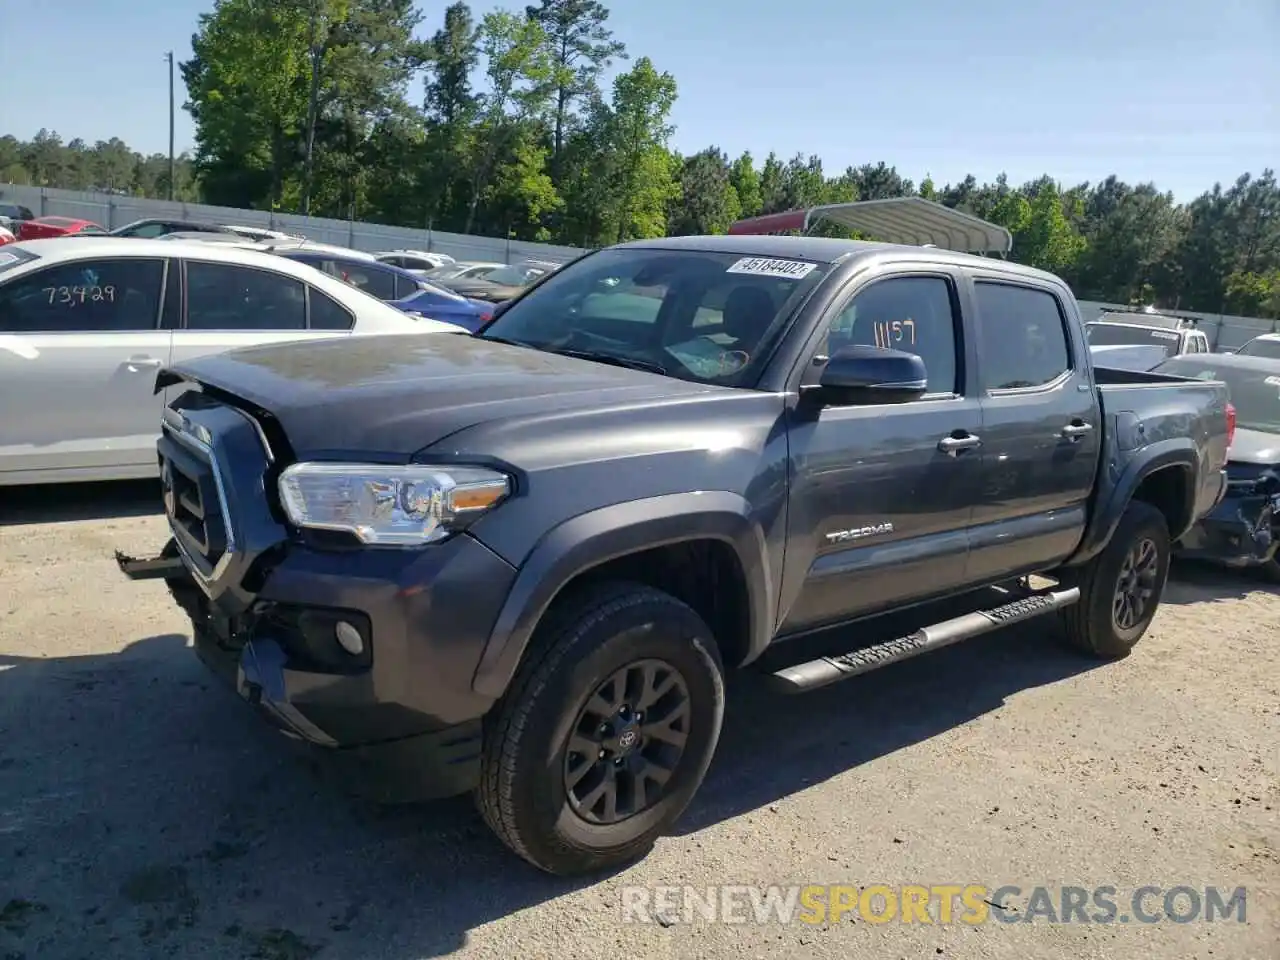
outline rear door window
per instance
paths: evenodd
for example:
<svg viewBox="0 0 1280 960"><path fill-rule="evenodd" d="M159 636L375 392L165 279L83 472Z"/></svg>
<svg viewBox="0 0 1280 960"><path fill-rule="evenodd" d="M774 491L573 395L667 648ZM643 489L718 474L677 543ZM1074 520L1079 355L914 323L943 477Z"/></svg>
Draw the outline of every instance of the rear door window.
<svg viewBox="0 0 1280 960"><path fill-rule="evenodd" d="M309 319L310 330L349 330L353 328L355 319L352 313L332 298L315 287L307 287L310 304Z"/></svg>
<svg viewBox="0 0 1280 960"><path fill-rule="evenodd" d="M187 328L193 330L302 330L306 328L306 289L304 284L293 277L238 265L189 260L187 264Z"/></svg>
<svg viewBox="0 0 1280 960"><path fill-rule="evenodd" d="M117 332L152 330L158 327L164 259L121 258L85 260L64 263L26 274L0 286L0 333ZM0 248L0 262L5 252Z"/></svg>
<svg viewBox="0 0 1280 960"><path fill-rule="evenodd" d="M376 263L338 263L338 267L345 272L347 282L369 294L385 301L395 299L397 275L391 270L387 269Z"/></svg>
<svg viewBox="0 0 1280 960"><path fill-rule="evenodd" d="M394 285L395 291L393 299L398 299L412 295L420 291L422 287L415 279L405 276L395 275L394 280Z"/></svg>
<svg viewBox="0 0 1280 960"><path fill-rule="evenodd" d="M979 316L979 345L983 386L986 391L1037 388L1053 383L1072 367L1062 310L1056 297L1048 291L1014 284L979 281L974 284Z"/></svg>

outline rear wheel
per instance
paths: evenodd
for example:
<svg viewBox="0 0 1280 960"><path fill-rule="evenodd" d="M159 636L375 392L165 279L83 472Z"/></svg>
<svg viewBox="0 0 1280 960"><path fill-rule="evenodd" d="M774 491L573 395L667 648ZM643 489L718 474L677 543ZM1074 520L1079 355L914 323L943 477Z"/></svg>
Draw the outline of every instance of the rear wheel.
<svg viewBox="0 0 1280 960"><path fill-rule="evenodd" d="M1084 566L1062 577L1064 582L1081 587L1081 597L1078 603L1066 609L1063 616L1068 640L1078 649L1106 660L1125 657L1146 632L1157 610L1168 576L1171 546L1166 522L1162 513L1150 504L1134 500L1128 506L1106 548Z"/></svg>
<svg viewBox="0 0 1280 960"><path fill-rule="evenodd" d="M541 869L554 874L580 874L619 866L641 857L686 808L704 778L718 739L724 711L723 670L709 630L694 610L669 595L642 585L618 583L596 586L560 602L539 632L509 691L486 725L478 803L486 822L511 850Z"/></svg>

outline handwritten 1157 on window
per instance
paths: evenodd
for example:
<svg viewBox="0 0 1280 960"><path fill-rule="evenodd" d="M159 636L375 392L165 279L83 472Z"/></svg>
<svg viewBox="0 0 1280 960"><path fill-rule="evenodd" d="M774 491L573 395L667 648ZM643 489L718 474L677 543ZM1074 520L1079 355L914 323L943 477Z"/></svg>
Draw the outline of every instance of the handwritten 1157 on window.
<svg viewBox="0 0 1280 960"><path fill-rule="evenodd" d="M915 327L915 320L908 319L900 321L889 321L877 322L873 324L873 331L875 338L875 346L883 348L896 348L902 345L911 346L916 346Z"/></svg>

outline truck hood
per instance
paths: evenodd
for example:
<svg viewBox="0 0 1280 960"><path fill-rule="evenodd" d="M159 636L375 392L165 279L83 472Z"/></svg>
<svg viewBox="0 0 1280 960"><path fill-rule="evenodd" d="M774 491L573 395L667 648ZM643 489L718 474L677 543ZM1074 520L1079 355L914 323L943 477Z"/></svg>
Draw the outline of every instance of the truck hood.
<svg viewBox="0 0 1280 960"><path fill-rule="evenodd" d="M1266 466L1280 465L1280 434L1244 428L1237 428L1232 444L1228 451L1228 463L1235 463Z"/></svg>
<svg viewBox="0 0 1280 960"><path fill-rule="evenodd" d="M719 389L655 374L459 335L429 334L393 334L287 343L242 349L194 359L163 370L157 378L157 390L186 380L238 398L276 419L298 459L340 459L358 457L377 462L405 462L415 453L460 430L492 420L582 411L687 398Z"/></svg>

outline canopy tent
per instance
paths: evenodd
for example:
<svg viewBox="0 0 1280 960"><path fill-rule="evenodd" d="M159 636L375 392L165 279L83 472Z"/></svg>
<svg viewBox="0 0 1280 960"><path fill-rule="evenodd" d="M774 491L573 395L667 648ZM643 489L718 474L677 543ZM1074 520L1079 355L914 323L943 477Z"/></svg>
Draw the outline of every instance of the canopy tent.
<svg viewBox="0 0 1280 960"><path fill-rule="evenodd" d="M826 205L766 215L737 221L728 228L729 235L768 234L796 230L804 233L818 220L827 220L884 242L912 245L930 245L940 248L975 253L1009 253L1013 239L1007 229L974 216L919 197L903 197Z"/></svg>

